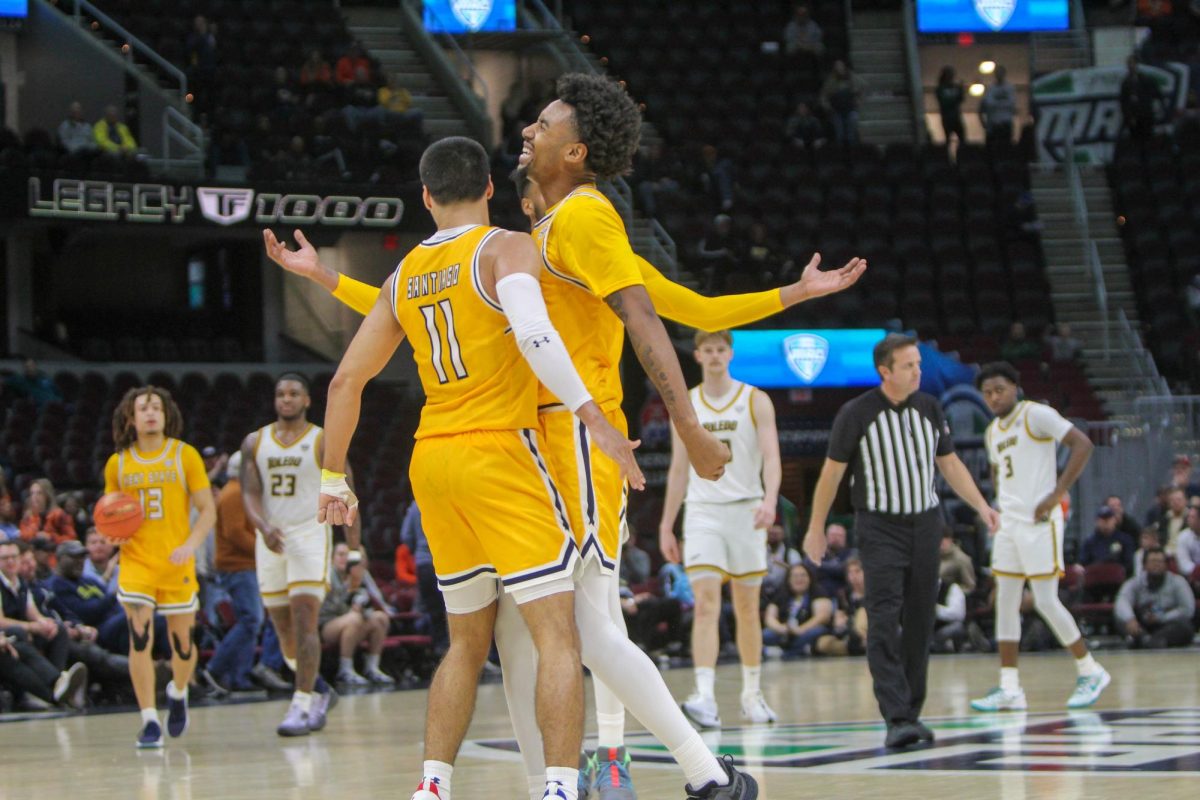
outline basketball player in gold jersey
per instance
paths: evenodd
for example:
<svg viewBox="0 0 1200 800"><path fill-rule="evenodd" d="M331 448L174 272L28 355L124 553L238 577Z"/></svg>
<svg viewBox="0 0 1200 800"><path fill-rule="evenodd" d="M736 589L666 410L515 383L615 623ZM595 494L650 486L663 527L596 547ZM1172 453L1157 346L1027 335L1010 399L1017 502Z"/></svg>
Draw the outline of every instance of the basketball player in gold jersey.
<svg viewBox="0 0 1200 800"><path fill-rule="evenodd" d="M179 440L183 427L182 416L169 392L153 385L128 390L113 413L113 437L116 450L105 465L105 492L124 491L141 500L145 522L129 540L122 542L118 597L125 609L130 632L129 668L143 723L136 742L139 749L162 748L163 738L156 707L155 673L152 655L154 611L166 616L172 647L172 678L167 688L168 705L167 732L174 738L183 735L188 723L188 685L198 657L193 637L198 600L194 555L216 522L216 508L202 458L194 447ZM189 526L190 505L199 513Z"/></svg>

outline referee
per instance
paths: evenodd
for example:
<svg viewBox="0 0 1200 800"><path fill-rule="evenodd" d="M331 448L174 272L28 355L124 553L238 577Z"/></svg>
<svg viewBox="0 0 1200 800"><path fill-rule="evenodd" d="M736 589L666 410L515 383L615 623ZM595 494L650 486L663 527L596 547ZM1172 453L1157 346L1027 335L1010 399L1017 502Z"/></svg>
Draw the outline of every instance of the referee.
<svg viewBox="0 0 1200 800"><path fill-rule="evenodd" d="M854 528L866 578L867 656L877 701L887 726L886 747L902 748L933 739L933 732L918 720L926 694L927 665L939 584L939 548L942 526L933 468L939 469L955 493L977 510L994 532L999 516L986 502L964 464L957 457L943 412L936 398L918 391L921 375L921 359L915 338L892 333L874 347L874 364L882 379L881 385L841 407L834 422L828 452L815 490L810 521L803 547L808 557L819 564L826 552L825 524L843 474L852 466L852 501L856 512Z"/></svg>

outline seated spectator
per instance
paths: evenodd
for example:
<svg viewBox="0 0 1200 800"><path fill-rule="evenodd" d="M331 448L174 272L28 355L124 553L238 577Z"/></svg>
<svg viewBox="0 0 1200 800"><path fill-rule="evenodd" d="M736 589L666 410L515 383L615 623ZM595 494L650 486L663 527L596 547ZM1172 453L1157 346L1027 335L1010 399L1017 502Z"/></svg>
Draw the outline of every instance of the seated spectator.
<svg viewBox="0 0 1200 800"><path fill-rule="evenodd" d="M766 224L756 220L750 225L749 239L745 244L740 260L746 271L765 283L775 283L793 267L793 262L783 254L777 242L771 240Z"/></svg>
<svg viewBox="0 0 1200 800"><path fill-rule="evenodd" d="M1124 582L1119 592L1114 612L1117 623L1126 636L1130 647L1156 649L1168 647L1182 647L1190 644L1193 637L1192 619L1195 609L1195 599L1191 588L1183 577L1168 571L1166 554L1160 547L1146 552L1143 574Z"/></svg>
<svg viewBox="0 0 1200 800"><path fill-rule="evenodd" d="M1200 508L1193 506L1188 510L1187 525L1181 532L1177 544L1176 554L1177 565L1181 575L1190 580L1197 567L1200 566Z"/></svg>
<svg viewBox="0 0 1200 800"><path fill-rule="evenodd" d="M661 597L649 592L634 592L622 577L620 589L620 598L622 610L631 640L648 653L658 653L664 651L682 651L684 639L682 603L676 597Z"/></svg>
<svg viewBox="0 0 1200 800"><path fill-rule="evenodd" d="M423 119L423 112L412 108L412 97L408 90L399 84L395 74L389 76L388 83L378 89L372 103L363 102L347 104L340 111L348 129L354 133L363 124L373 124L385 130L404 125L412 126L411 134L418 132Z"/></svg>
<svg viewBox="0 0 1200 800"><path fill-rule="evenodd" d="M1193 467L1190 457L1180 454L1175 457L1172 466L1171 486L1182 489L1188 497L1200 496L1200 484L1193 479Z"/></svg>
<svg viewBox="0 0 1200 800"><path fill-rule="evenodd" d="M785 530L781 523L776 522L769 527L767 533L767 574L764 579L762 597L770 597L783 587L788 571L791 566L802 563L802 557L796 549L789 546L785 539Z"/></svg>
<svg viewBox="0 0 1200 800"><path fill-rule="evenodd" d="M448 632L444 599L438 587L431 552L421 524L421 516L417 505L414 501L408 507L401 525L400 539L413 552L417 575L418 595L422 610L429 615L434 653L444 653L448 646Z"/></svg>
<svg viewBox="0 0 1200 800"><path fill-rule="evenodd" d="M330 65L319 50L314 49L310 52L299 73L299 85L306 88L314 84L323 85L333 85L333 71Z"/></svg>
<svg viewBox="0 0 1200 800"><path fill-rule="evenodd" d="M796 147L813 147L825 140L825 130L822 121L812 110L808 103L803 101L798 104L786 123L785 135Z"/></svg>
<svg viewBox="0 0 1200 800"><path fill-rule="evenodd" d="M700 260L700 268L705 276L705 282L710 290L716 290L723 286L727 275L738 268L737 255L741 248L740 243L734 233L732 216L723 213L715 216L709 230L698 244L697 255Z"/></svg>
<svg viewBox="0 0 1200 800"><path fill-rule="evenodd" d="M1126 514L1121 497L1117 495L1110 495L1105 502L1109 507L1113 509L1117 519L1117 529L1127 534L1132 538L1136 538L1140 535L1141 529L1136 520Z"/></svg>
<svg viewBox="0 0 1200 800"><path fill-rule="evenodd" d="M680 166L674 158L665 154L661 142L655 141L639 150L635 163L632 182L636 187L645 213L652 217L657 214L658 195L678 192L680 187L679 176Z"/></svg>
<svg viewBox="0 0 1200 800"><path fill-rule="evenodd" d="M858 106L866 87L864 80L850 70L845 61L840 59L834 62L832 70L823 83L820 94L821 105L828 111L833 128L835 141L844 147L858 143Z"/></svg>
<svg viewBox="0 0 1200 800"><path fill-rule="evenodd" d="M849 559L846 564L846 573L847 585L846 590L838 600L829 634L818 638L815 651L821 655L864 655L867 630L867 616L865 606L865 577L861 560L856 556Z"/></svg>
<svg viewBox="0 0 1200 800"><path fill-rule="evenodd" d="M81 103L75 101L69 106L67 118L60 123L57 130L58 141L60 145L69 155L87 155L95 153L98 149L92 125L86 122L83 108Z"/></svg>
<svg viewBox="0 0 1200 800"><path fill-rule="evenodd" d="M78 539L73 520L57 505L54 488L48 479L41 478L33 481L28 491L28 496L23 517L20 523L20 535L23 540L45 539L55 545L69 539Z"/></svg>
<svg viewBox="0 0 1200 800"><path fill-rule="evenodd" d="M848 534L845 526L837 523L830 523L826 529L827 547L825 557L818 566L806 558L806 562L815 573L821 591L826 597L833 598L837 597L846 589L846 562L857 555L857 551L847 547Z"/></svg>
<svg viewBox="0 0 1200 800"><path fill-rule="evenodd" d="M1154 526L1158 524L1160 518L1168 507L1167 498L1174 487L1169 484L1158 487L1154 500L1145 513L1144 522L1145 526Z"/></svg>
<svg viewBox="0 0 1200 800"><path fill-rule="evenodd" d="M299 110L301 100L300 96L296 91L286 66L278 66L273 72L273 98L274 102L273 111L274 118L285 123L290 122Z"/></svg>
<svg viewBox="0 0 1200 800"><path fill-rule="evenodd" d="M1037 342L1027 338L1025 326L1020 322L1013 322L1007 339L1001 345L1000 354L1002 359L1011 363L1024 360L1035 359L1040 356L1041 349Z"/></svg>
<svg viewBox="0 0 1200 800"><path fill-rule="evenodd" d="M734 166L732 160L721 155L716 146L708 144L701 146L700 159L694 172L697 191L705 195L711 200L714 211L723 212L729 211L733 207L734 199Z"/></svg>
<svg viewBox="0 0 1200 800"><path fill-rule="evenodd" d="M791 56L802 54L819 60L824 53L823 31L816 21L812 19L811 13L807 5L796 5L792 18L784 28L783 37L784 51L786 55Z"/></svg>
<svg viewBox="0 0 1200 800"><path fill-rule="evenodd" d="M396 681L380 669L380 660L390 621L387 614L371 607L367 593L361 587L360 578L350 572L349 565L349 547L343 541L334 547L329 590L320 610L320 634L323 645L337 645L339 650L338 681L349 686L365 686L371 684L392 685ZM354 668L354 655L364 641L369 644L362 675Z"/></svg>
<svg viewBox="0 0 1200 800"><path fill-rule="evenodd" d="M364 49L360 42L354 42L342 57L337 60L335 73L337 82L345 86L356 84L370 84L372 80L372 70L370 61L367 57Z"/></svg>
<svg viewBox="0 0 1200 800"><path fill-rule="evenodd" d="M132 157L138 152L138 144L127 125L121 121L117 107L113 104L106 107L104 117L93 125L93 135L98 148L104 153L110 155Z"/></svg>
<svg viewBox="0 0 1200 800"><path fill-rule="evenodd" d="M679 600L685 610L689 610L695 606L694 595L685 569L679 564L667 562L660 569L659 575L660 587L664 595Z"/></svg>
<svg viewBox="0 0 1200 800"><path fill-rule="evenodd" d="M125 613L115 596L108 593L103 583L85 574L84 565L87 560L87 548L77 541L68 541L59 545L56 552L57 562L54 573L45 584L51 598L48 602L49 608L67 622L96 629L98 635L96 641L105 649L115 653L127 653L128 641Z"/></svg>
<svg viewBox="0 0 1200 800"><path fill-rule="evenodd" d="M6 493L0 493L0 541L16 539L20 538L20 531L17 519L17 508L11 497Z"/></svg>
<svg viewBox="0 0 1200 800"><path fill-rule="evenodd" d="M947 524L943 529L943 534L940 547L940 557L939 578L945 583L953 583L959 585L967 595L976 589L976 575L972 559L961 548L954 538L953 529Z"/></svg>
<svg viewBox="0 0 1200 800"><path fill-rule="evenodd" d="M1082 349L1082 342L1077 338L1073 336L1070 326L1065 323L1059 323L1048 327L1047 343L1049 347L1051 360L1055 362L1073 362L1080 356Z"/></svg>
<svg viewBox="0 0 1200 800"><path fill-rule="evenodd" d="M85 532L85 546L87 550L87 557L83 565L83 575L88 577L105 586L106 593L115 596L118 588L119 554L110 540L92 527Z"/></svg>
<svg viewBox="0 0 1200 800"><path fill-rule="evenodd" d="M82 502L81 492L66 492L59 496L59 504L62 509L73 521L76 532L81 530L86 531L91 525L90 517Z"/></svg>
<svg viewBox="0 0 1200 800"><path fill-rule="evenodd" d="M399 583L415 586L418 580L415 558L413 554L406 544L400 543L396 548L394 555L394 564L395 580Z"/></svg>
<svg viewBox="0 0 1200 800"><path fill-rule="evenodd" d="M1154 523L1158 532L1160 545L1170 555L1175 554L1179 537L1186 524L1188 510L1187 497L1184 489L1177 486L1169 491L1166 498L1167 504L1165 508Z"/></svg>
<svg viewBox="0 0 1200 800"><path fill-rule="evenodd" d="M801 563L790 568L785 586L767 605L764 617L763 639L765 648L764 653L771 657L808 655L813 644L822 636L827 634L833 619L834 603L827 597L821 594L813 575L807 565Z"/></svg>
<svg viewBox="0 0 1200 800"><path fill-rule="evenodd" d="M13 639L19 658L30 669L20 674L19 679L28 683L18 687L45 701L82 707L86 699L87 669L80 663L67 668L70 637L65 626L42 614L37 607L30 584L19 576L19 562L22 550L28 548L27 544L9 541L0 543L0 629Z"/></svg>
<svg viewBox="0 0 1200 800"><path fill-rule="evenodd" d="M935 616L934 634L931 643L931 652L955 653L961 648L966 639L965 621L966 617L966 596L961 585L940 579Z"/></svg>
<svg viewBox="0 0 1200 800"><path fill-rule="evenodd" d="M1101 507L1097 513L1094 533L1085 539L1080 548L1079 555L1079 563L1084 566L1100 563L1115 563L1124 566L1127 575L1133 575L1133 557L1136 548L1132 539L1127 535L1117 530L1115 513L1107 505Z"/></svg>
<svg viewBox="0 0 1200 800"><path fill-rule="evenodd" d="M39 369L34 359L28 358L24 360L22 372L9 375L5 381L5 386L18 397L23 397L31 400L40 408L49 402L55 402L63 400L60 393L50 377L44 372Z"/></svg>
<svg viewBox="0 0 1200 800"><path fill-rule="evenodd" d="M54 557L57 546L50 539L38 538L30 542L28 548L22 552L19 563L22 576L32 584L40 584L49 579L53 571Z"/></svg>
<svg viewBox="0 0 1200 800"><path fill-rule="evenodd" d="M1134 567L1134 571L1133 576L1136 577L1142 573L1144 566L1144 557L1145 553L1152 549L1161 548L1157 529L1153 527L1147 527L1140 532L1138 540L1139 548L1135 551L1133 559Z"/></svg>
<svg viewBox="0 0 1200 800"><path fill-rule="evenodd" d="M647 552L638 546L638 535L630 526L628 540L622 547L620 569L620 578L631 586L635 587L643 585L650 580L651 572L651 557Z"/></svg>

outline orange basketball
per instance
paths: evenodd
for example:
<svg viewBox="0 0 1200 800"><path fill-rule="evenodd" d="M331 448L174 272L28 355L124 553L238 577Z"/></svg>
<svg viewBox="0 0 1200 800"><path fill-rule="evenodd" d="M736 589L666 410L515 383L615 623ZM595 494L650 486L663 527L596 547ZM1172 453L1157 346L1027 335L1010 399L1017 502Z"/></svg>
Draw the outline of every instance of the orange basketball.
<svg viewBox="0 0 1200 800"><path fill-rule="evenodd" d="M106 494L97 501L93 511L93 522L98 531L109 538L117 540L126 540L133 536L143 523L143 511L140 502L133 496L124 492L119 491Z"/></svg>

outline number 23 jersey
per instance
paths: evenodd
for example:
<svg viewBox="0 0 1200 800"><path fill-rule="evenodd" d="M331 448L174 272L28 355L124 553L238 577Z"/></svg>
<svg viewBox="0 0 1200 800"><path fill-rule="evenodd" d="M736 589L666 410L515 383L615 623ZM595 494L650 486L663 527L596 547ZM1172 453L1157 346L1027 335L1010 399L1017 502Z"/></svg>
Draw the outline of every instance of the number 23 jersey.
<svg viewBox="0 0 1200 800"><path fill-rule="evenodd" d="M477 225L441 230L408 253L396 271L391 298L392 310L410 342L426 398L415 439L477 431L537 428L537 379L519 351L501 306L486 294L479 275L479 255L488 240L502 229Z"/></svg>
<svg viewBox="0 0 1200 800"><path fill-rule="evenodd" d="M259 430L254 453L255 461L262 483L263 508L267 521L286 533L293 530L317 526L317 512L319 503L321 468L318 456L323 429L311 423L302 435L289 444L284 444L278 437L273 423Z"/></svg>

